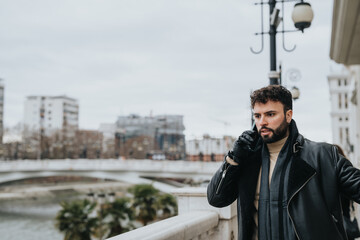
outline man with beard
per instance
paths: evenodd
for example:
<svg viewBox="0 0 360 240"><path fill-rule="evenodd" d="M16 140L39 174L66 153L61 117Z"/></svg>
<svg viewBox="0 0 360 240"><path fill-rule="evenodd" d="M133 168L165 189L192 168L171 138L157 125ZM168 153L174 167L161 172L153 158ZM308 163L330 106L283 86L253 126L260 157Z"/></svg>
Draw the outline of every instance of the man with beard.
<svg viewBox="0 0 360 240"><path fill-rule="evenodd" d="M224 207L229 205L237 199L239 233L238 239L274 239L292 240L299 239L347 239L343 224L341 204L339 196L341 194L359 203L360 199L360 171L352 166L346 158L338 153L336 148L331 144L313 142L305 138L299 133L295 122L292 118L292 95L285 87L272 85L252 92L251 101L256 127L252 130L246 131L235 141L233 149L226 156L223 164L210 181L207 194L209 203L216 207Z"/></svg>

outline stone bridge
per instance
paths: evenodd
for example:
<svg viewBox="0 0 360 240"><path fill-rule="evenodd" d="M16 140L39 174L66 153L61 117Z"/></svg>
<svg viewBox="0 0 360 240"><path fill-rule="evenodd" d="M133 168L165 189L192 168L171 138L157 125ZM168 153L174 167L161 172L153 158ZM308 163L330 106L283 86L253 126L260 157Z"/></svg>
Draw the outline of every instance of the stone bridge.
<svg viewBox="0 0 360 240"><path fill-rule="evenodd" d="M26 160L0 161L0 183L30 178L56 176L80 176L115 180L134 184L145 183L153 183L153 185L162 191L168 192L175 187L170 184L152 180L155 178L191 179L199 182L208 181L220 165L222 163L216 162L202 162L180 161L174 161L164 160L160 161L152 160L134 160L130 159L126 160L110 159L61 159L57 160Z"/></svg>

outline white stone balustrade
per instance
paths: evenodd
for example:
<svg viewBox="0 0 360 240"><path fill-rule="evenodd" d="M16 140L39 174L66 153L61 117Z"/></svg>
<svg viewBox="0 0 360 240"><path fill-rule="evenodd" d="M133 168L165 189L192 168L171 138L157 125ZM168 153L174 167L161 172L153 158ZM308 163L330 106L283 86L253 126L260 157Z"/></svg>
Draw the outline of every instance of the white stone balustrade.
<svg viewBox="0 0 360 240"><path fill-rule="evenodd" d="M237 227L236 202L229 206L224 208L214 208L208 204L206 194L206 188L182 188L173 190L172 193L177 196L178 206L178 211L179 215L174 217L157 222L117 236L113 237L107 240L136 240L140 239L145 240L185 240L200 239L223 240L232 240L237 239Z"/></svg>

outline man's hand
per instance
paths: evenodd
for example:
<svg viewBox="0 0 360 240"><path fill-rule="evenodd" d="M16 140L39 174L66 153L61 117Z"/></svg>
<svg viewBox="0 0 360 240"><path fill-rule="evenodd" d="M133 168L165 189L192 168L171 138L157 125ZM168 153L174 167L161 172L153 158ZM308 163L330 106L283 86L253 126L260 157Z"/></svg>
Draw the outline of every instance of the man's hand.
<svg viewBox="0 0 360 240"><path fill-rule="evenodd" d="M259 146L256 146L257 142L259 136L257 132L252 130L248 130L248 131L243 132L235 142L233 148L228 154L227 161L231 164L234 165L240 164L256 151L259 149ZM232 164L230 160L228 160L229 157L237 164Z"/></svg>

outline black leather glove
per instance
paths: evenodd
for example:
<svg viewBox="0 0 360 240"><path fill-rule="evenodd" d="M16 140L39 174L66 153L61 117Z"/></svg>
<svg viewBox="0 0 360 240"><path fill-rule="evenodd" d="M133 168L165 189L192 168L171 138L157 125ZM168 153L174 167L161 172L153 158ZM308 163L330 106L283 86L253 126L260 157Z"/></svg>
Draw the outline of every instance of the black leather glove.
<svg viewBox="0 0 360 240"><path fill-rule="evenodd" d="M261 145L256 143L258 143L259 136L257 131L252 130L248 130L248 131L243 132L235 142L233 148L228 154L229 157L239 164L240 164L255 152L259 150L261 147Z"/></svg>

